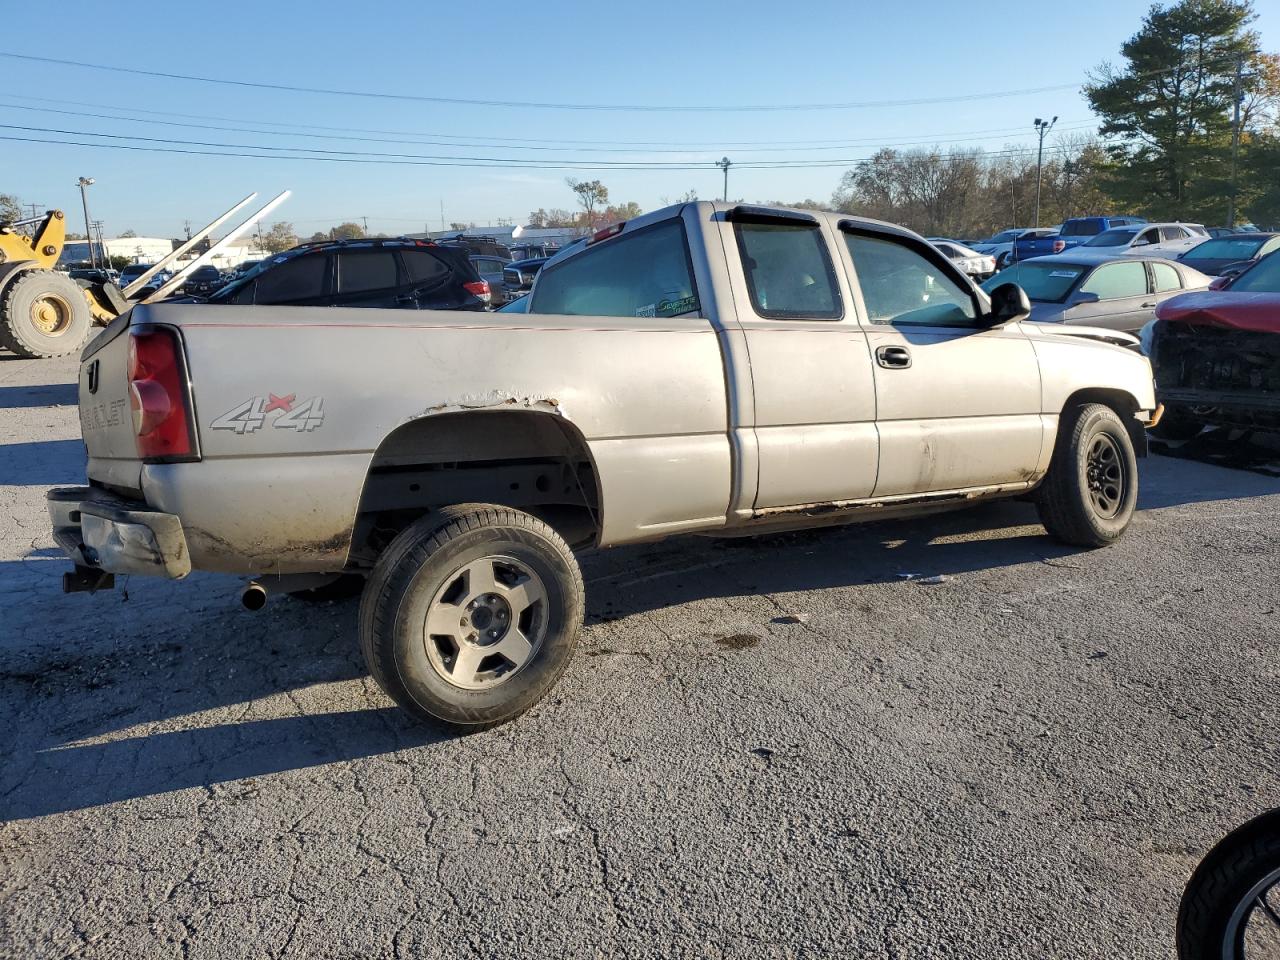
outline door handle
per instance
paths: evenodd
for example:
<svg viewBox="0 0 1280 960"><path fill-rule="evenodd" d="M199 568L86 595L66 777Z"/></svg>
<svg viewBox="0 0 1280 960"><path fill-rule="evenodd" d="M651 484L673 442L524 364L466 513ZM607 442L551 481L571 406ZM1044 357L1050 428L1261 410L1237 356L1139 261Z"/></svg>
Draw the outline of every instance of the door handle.
<svg viewBox="0 0 1280 960"><path fill-rule="evenodd" d="M1145 302L1141 304L1141 308L1153 308L1157 305L1155 301Z"/></svg>
<svg viewBox="0 0 1280 960"><path fill-rule="evenodd" d="M876 358L879 365L886 368L907 368L911 366L911 357L909 352L905 347L897 346L882 346L876 349Z"/></svg>

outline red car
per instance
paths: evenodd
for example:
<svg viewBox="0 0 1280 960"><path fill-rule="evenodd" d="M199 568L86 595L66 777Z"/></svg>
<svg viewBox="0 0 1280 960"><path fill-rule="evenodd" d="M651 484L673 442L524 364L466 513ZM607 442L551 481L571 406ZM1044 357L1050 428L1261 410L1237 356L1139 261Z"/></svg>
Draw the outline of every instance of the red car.
<svg viewBox="0 0 1280 960"><path fill-rule="evenodd" d="M1280 251L1256 261L1249 269L1232 278L1217 278L1209 291L1190 293L1169 299L1157 308L1150 349L1159 400L1165 405L1165 413L1153 433L1162 439L1181 440L1197 435L1205 424L1280 432Z"/></svg>

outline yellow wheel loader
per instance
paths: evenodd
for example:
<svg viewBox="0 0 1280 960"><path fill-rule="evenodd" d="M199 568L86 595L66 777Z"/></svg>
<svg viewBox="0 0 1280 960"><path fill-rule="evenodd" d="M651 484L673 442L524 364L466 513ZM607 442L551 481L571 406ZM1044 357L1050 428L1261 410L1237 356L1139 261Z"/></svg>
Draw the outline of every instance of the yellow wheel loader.
<svg viewBox="0 0 1280 960"><path fill-rule="evenodd" d="M0 224L0 345L23 357L54 357L77 351L88 337L95 322L107 323L120 312L120 303L114 302L104 284L85 286L53 269L62 251L65 235L65 218L62 211L54 210L41 217ZM25 227L34 227L30 236L21 231Z"/></svg>
<svg viewBox="0 0 1280 960"><path fill-rule="evenodd" d="M121 290L116 284L79 282L54 269L62 252L65 239L65 216L61 210L48 211L45 216L0 223L0 346L26 358L50 358L77 352L88 339L95 325L105 325L130 308L134 302L151 302L173 294L191 271L203 265L290 195L286 190L155 289L146 286L153 276L194 248L214 230L258 195L249 195Z"/></svg>

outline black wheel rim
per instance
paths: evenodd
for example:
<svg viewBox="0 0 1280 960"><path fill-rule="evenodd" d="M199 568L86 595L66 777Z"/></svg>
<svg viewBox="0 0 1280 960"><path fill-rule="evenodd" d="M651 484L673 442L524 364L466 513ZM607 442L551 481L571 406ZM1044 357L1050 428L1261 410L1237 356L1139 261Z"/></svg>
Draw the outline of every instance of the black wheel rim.
<svg viewBox="0 0 1280 960"><path fill-rule="evenodd" d="M1093 438L1089 445L1085 468L1085 480L1091 502L1097 515L1105 519L1113 518L1119 513L1123 505L1127 482L1125 465L1117 442L1109 434L1101 433Z"/></svg>
<svg viewBox="0 0 1280 960"><path fill-rule="evenodd" d="M1223 944L1223 960L1246 960L1255 953L1248 948L1259 944L1249 942L1255 938L1269 946L1264 955L1271 957L1270 948L1280 941L1280 911L1277 907L1277 890L1280 886L1280 870L1273 870L1253 887L1238 904L1228 922Z"/></svg>

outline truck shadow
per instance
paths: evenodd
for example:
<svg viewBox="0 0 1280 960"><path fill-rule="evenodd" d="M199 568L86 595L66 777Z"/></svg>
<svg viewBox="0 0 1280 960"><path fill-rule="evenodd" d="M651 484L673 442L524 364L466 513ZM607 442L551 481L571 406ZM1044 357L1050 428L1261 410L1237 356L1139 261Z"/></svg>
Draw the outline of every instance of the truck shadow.
<svg viewBox="0 0 1280 960"><path fill-rule="evenodd" d="M73 383L17 386L0 386L0 409L32 408L54 406L78 406L78 384Z"/></svg>
<svg viewBox="0 0 1280 960"><path fill-rule="evenodd" d="M46 550L0 566L0 599L8 611L0 640L0 721L10 733L0 745L0 819L31 817L442 743L457 734L418 725L373 690L356 646L357 603L308 604L276 597L257 615L239 609L237 578L201 574L179 584L139 578L106 595L62 597L56 581L65 565ZM955 576L1030 563L1086 567L1111 555L1067 548L1046 537L1029 503L1008 501L921 518L738 539L689 539L584 554L589 624L710 598L858 587L869 600L903 574ZM1245 474L1260 485L1247 493L1225 480L1209 489L1195 476L1177 488L1158 482L1144 508L1280 492L1275 480ZM1183 469L1181 462L1156 457L1146 462L1163 476Z"/></svg>
<svg viewBox="0 0 1280 960"><path fill-rule="evenodd" d="M17 443L0 443L0 486L48 486L84 484L85 469L83 441L67 439Z"/></svg>
<svg viewBox="0 0 1280 960"><path fill-rule="evenodd" d="M414 723L395 707L387 707L246 721L117 739L106 742L39 751L25 758L6 761L11 769L4 779L17 778L19 783L2 783L0 790L10 791L0 799L0 822L43 816L182 790L347 761L430 745L450 738L451 734Z"/></svg>

